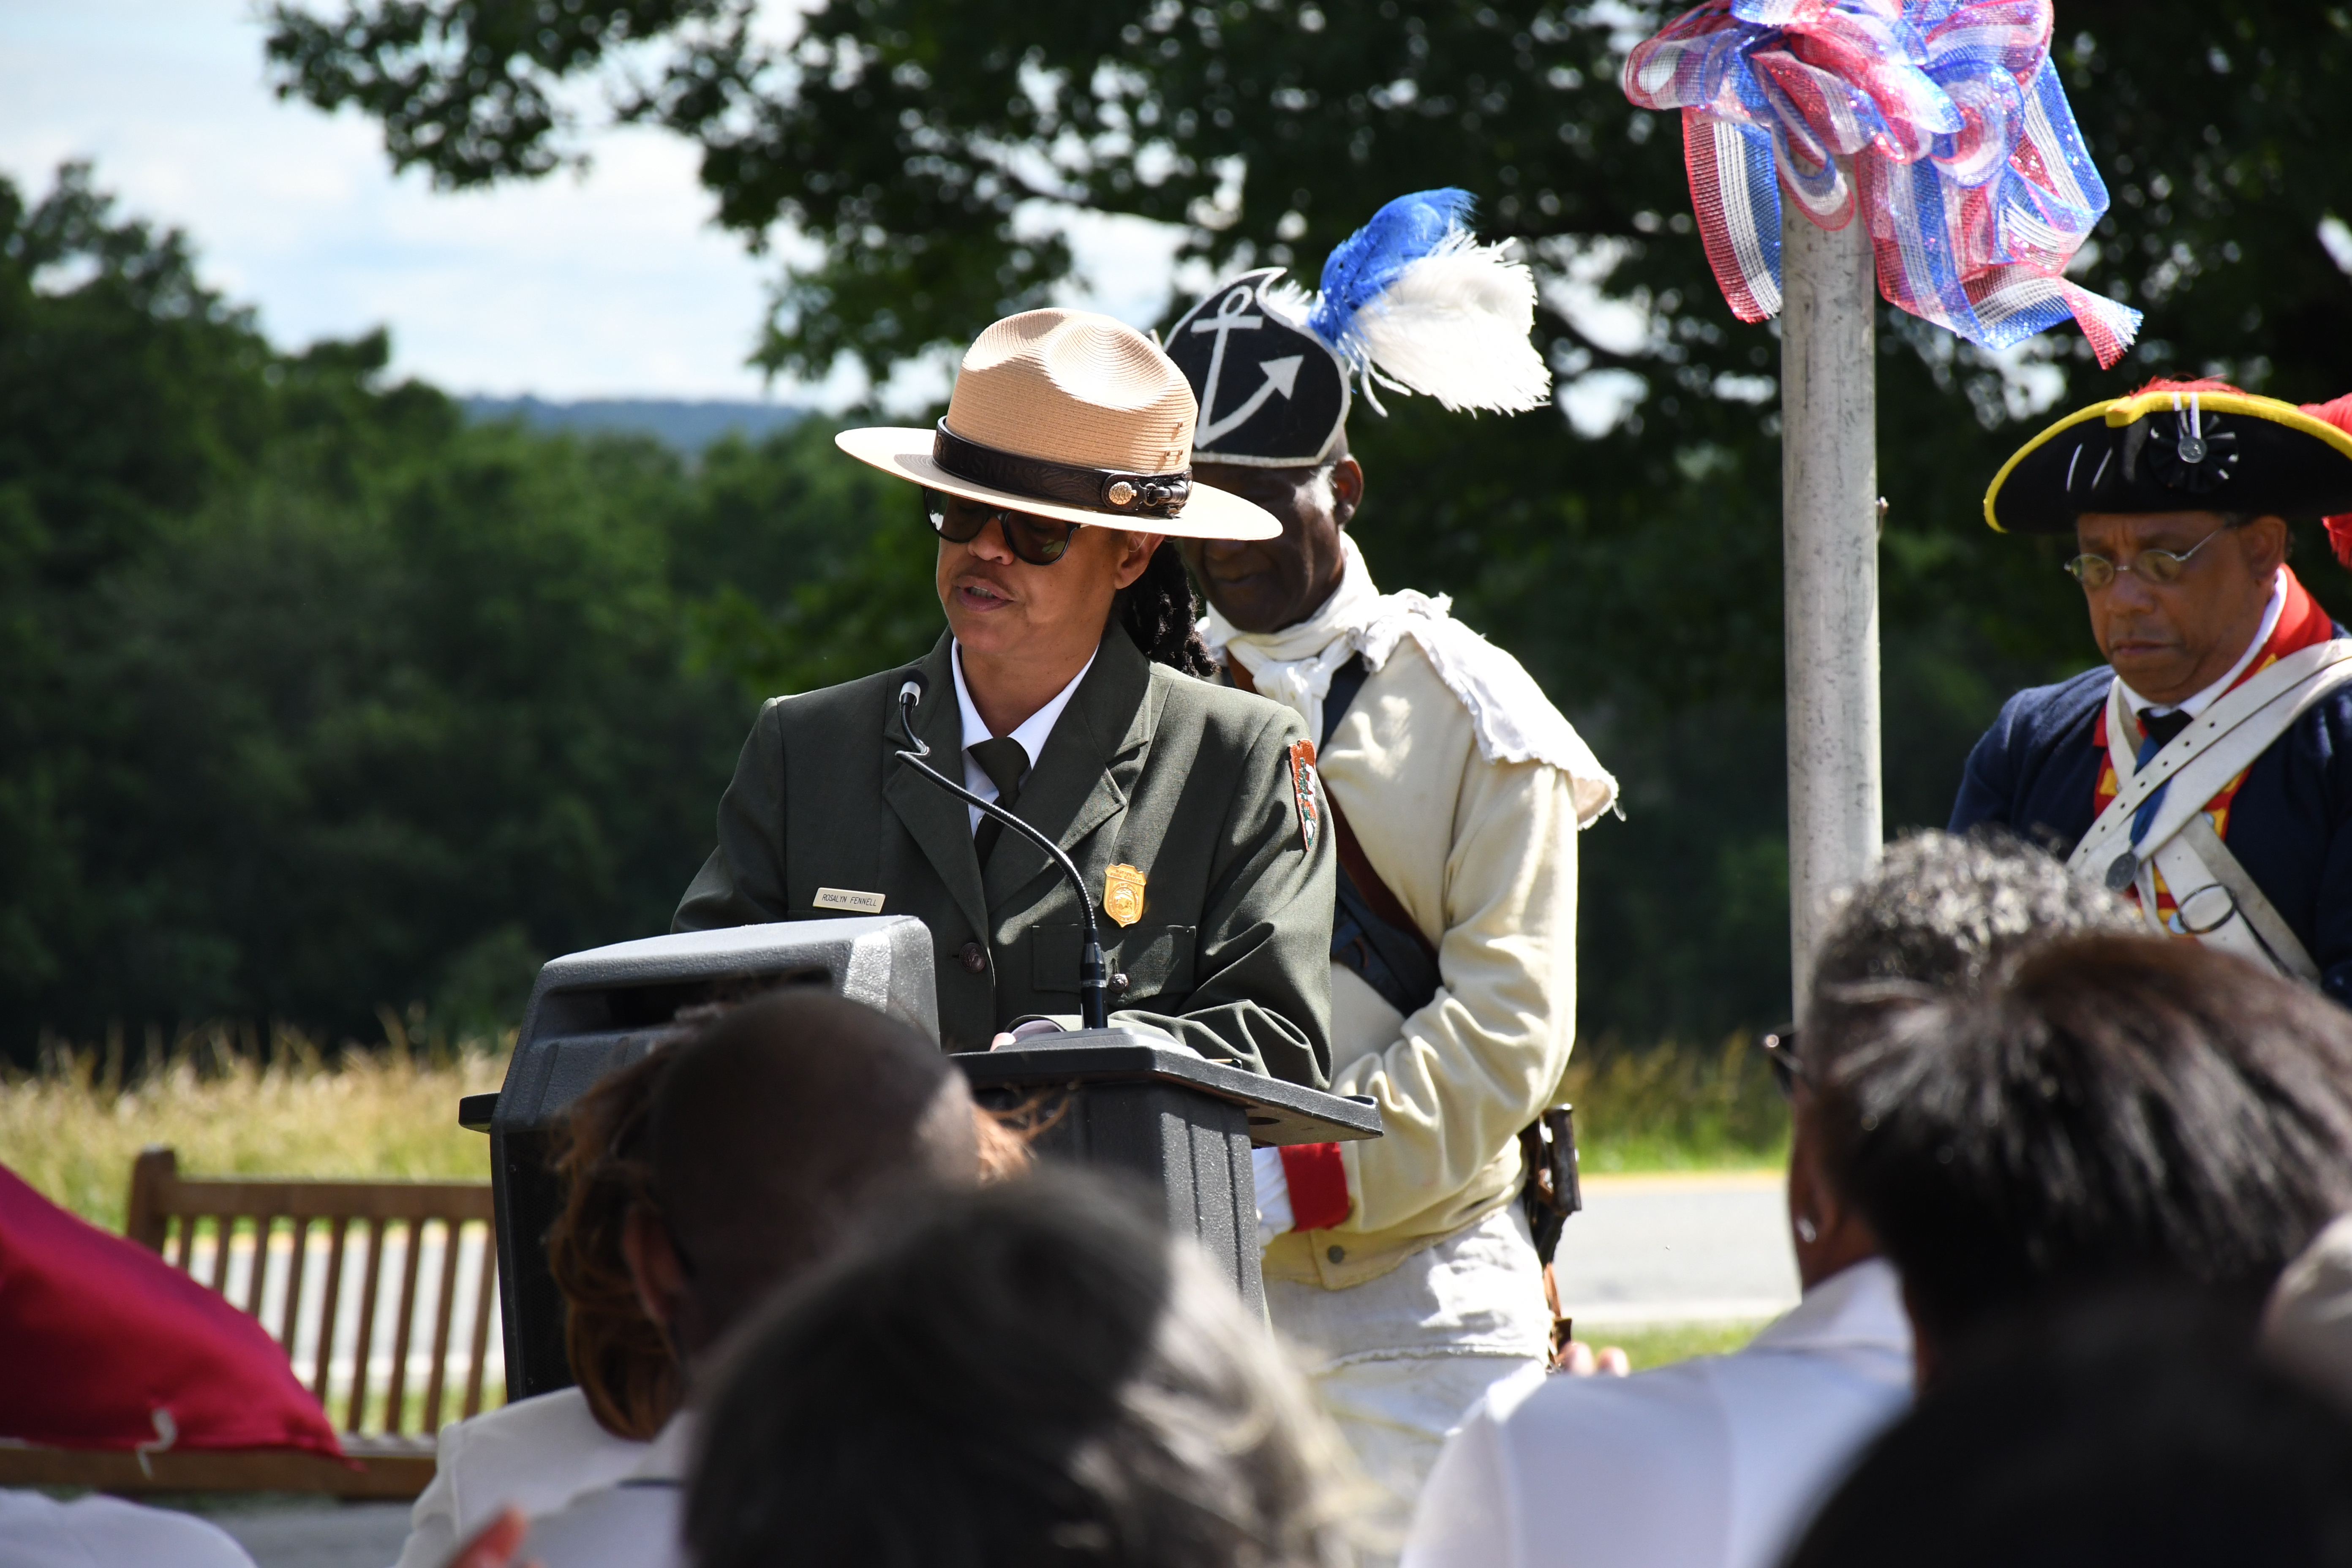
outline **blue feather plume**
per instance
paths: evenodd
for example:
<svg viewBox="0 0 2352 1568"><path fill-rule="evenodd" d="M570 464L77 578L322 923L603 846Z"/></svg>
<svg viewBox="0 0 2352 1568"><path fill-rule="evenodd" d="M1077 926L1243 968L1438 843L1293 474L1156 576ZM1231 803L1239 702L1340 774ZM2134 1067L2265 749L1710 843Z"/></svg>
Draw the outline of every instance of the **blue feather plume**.
<svg viewBox="0 0 2352 1568"><path fill-rule="evenodd" d="M1382 412L1373 384L1433 396L1446 408L1520 412L1543 405L1551 394L1549 368L1529 341L1538 293L1531 271L1506 244L1481 245L1468 227L1475 198L1461 189L1443 188L1407 195L1389 203L1328 257L1306 323L1355 374L1371 407Z"/></svg>
<svg viewBox="0 0 2352 1568"><path fill-rule="evenodd" d="M1309 329L1344 353L1355 347L1357 313L1390 287L1409 266L1436 251L1453 235L1468 228L1475 200L1467 191L1449 187L1405 195L1384 205L1364 226L1331 252L1322 269L1319 296L1308 317Z"/></svg>

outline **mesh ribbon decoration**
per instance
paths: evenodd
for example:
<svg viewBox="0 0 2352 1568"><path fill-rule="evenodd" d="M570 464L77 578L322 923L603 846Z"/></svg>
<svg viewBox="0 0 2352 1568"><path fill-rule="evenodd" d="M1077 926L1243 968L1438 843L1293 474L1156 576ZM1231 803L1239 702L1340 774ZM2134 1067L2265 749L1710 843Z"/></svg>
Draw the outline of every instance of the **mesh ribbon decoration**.
<svg viewBox="0 0 2352 1568"><path fill-rule="evenodd" d="M2066 280L2063 271L2109 204L2048 54L2053 19L2050 0L1707 0L1633 49L1622 73L1626 97L1646 110L1682 110L1686 164L1696 216L1711 267L1735 314L1751 322L1775 315L1781 305L1780 188L1822 229L1843 229L1859 206L1867 219L1881 292L1888 301L1989 350L2004 348L2073 316L2105 368L2121 357L2137 332L2141 313Z"/></svg>

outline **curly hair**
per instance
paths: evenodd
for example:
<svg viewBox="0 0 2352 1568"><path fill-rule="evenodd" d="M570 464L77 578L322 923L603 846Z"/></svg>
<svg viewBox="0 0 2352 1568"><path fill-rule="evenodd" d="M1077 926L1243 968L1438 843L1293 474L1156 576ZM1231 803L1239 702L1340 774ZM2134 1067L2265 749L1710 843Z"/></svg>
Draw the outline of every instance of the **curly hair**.
<svg viewBox="0 0 2352 1568"><path fill-rule="evenodd" d="M1201 607L1175 544L1164 542L1153 554L1142 575L1116 596L1113 616L1148 658L1199 679L1214 678L1219 668L1194 626Z"/></svg>
<svg viewBox="0 0 2352 1568"><path fill-rule="evenodd" d="M616 1436L644 1440L653 1437L677 1407L682 1393L682 1373L665 1331L642 1310L620 1239L627 1213L651 1191L646 1137L654 1092L674 1053L657 1049L601 1079L566 1109L555 1130L552 1165L565 1186L565 1205L546 1239L550 1268L566 1302L565 1345L568 1363L599 1425Z"/></svg>

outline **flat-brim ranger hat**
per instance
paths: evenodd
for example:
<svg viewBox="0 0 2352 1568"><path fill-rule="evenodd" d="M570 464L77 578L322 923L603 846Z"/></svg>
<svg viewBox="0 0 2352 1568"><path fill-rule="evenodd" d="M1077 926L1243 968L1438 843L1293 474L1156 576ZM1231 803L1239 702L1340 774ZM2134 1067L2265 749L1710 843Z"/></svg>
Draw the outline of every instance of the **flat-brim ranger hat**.
<svg viewBox="0 0 2352 1568"><path fill-rule="evenodd" d="M1197 405L1183 373L1149 337L1110 317L1049 308L1011 316L985 329L964 356L946 415L933 429L872 427L844 431L835 437L840 450L885 472L964 499L1061 521L1186 538L1256 541L1279 536L1281 525L1269 512L1234 495L1193 481L1191 471Z"/></svg>
<svg viewBox="0 0 2352 1568"><path fill-rule="evenodd" d="M1984 499L1985 520L1999 531L2070 534L2084 513L2142 514L2190 511L2275 515L2291 520L2352 511L2352 436L2319 410L2252 395L2221 382L2156 382L2129 395L2092 405L2049 426L2012 456L1996 476Z"/></svg>

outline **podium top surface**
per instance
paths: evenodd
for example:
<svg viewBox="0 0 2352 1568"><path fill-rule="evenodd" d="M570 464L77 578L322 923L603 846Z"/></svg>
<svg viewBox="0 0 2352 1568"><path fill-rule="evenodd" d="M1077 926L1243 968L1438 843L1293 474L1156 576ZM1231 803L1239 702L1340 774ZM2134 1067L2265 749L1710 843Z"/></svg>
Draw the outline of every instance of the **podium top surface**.
<svg viewBox="0 0 2352 1568"><path fill-rule="evenodd" d="M798 948L823 952L889 933L908 918L877 916L743 925L633 940L560 956L542 965L543 990L646 978L706 974L755 963L789 961Z"/></svg>
<svg viewBox="0 0 2352 1568"><path fill-rule="evenodd" d="M1034 1088L1140 1082L1178 1084L1247 1108L1252 1143L1264 1146L1360 1141L1382 1136L1381 1114L1368 1099L1336 1095L1256 1074L1223 1062L1205 1059L1189 1051L1151 1044L1150 1037L1113 1029L1100 1042L1025 1046L952 1055L974 1088Z"/></svg>

